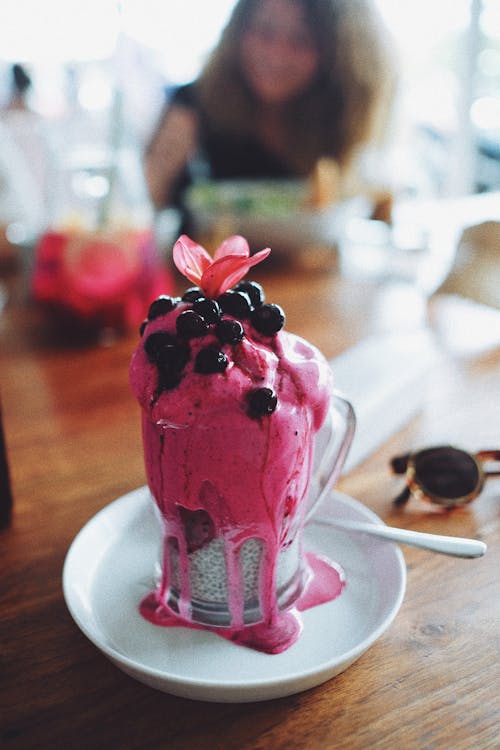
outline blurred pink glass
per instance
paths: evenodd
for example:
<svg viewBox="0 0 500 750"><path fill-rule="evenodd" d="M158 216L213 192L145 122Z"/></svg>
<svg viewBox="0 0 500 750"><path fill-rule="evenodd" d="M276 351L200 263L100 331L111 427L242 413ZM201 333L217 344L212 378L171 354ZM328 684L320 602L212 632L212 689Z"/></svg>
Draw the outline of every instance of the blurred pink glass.
<svg viewBox="0 0 500 750"><path fill-rule="evenodd" d="M164 268L156 248L152 231L145 229L124 229L109 231L87 231L83 230L49 231L42 236L36 249L32 287L34 299L60 316L68 315L88 324L125 329L137 327L145 317L151 300L158 296L172 291L172 280L169 271Z"/></svg>

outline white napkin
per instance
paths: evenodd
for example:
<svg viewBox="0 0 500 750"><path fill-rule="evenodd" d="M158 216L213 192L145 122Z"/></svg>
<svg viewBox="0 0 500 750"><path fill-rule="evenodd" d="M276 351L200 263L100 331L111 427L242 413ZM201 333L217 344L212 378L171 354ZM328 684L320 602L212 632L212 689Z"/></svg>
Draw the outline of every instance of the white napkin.
<svg viewBox="0 0 500 750"><path fill-rule="evenodd" d="M357 422L355 437L343 471L347 473L372 453L395 432L403 427L424 405L427 377L440 358L430 330L424 329L412 332L373 335L330 361L337 389L350 400L355 410Z"/></svg>

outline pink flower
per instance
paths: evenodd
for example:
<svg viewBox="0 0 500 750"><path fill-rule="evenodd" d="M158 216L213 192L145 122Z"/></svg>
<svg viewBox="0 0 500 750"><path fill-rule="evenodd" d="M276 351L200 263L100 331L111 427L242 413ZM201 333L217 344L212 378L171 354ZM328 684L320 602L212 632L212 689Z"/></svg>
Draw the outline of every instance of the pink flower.
<svg viewBox="0 0 500 750"><path fill-rule="evenodd" d="M232 287L245 276L249 269L266 258L272 250L268 247L250 256L250 250L247 240L241 236L235 235L228 238L216 249L213 260L205 249L183 234L176 242L173 249L173 257L175 265L184 276L201 288L206 296L210 298L216 298Z"/></svg>

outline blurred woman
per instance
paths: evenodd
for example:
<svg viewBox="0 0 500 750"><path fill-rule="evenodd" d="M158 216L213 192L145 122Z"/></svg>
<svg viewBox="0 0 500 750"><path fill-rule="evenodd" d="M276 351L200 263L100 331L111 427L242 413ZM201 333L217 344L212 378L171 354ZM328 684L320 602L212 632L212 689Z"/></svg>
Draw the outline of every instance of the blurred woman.
<svg viewBox="0 0 500 750"><path fill-rule="evenodd" d="M385 30L370 0L239 0L212 56L196 81L176 90L165 109L145 155L145 171L152 199L158 208L173 204L182 205L182 194L202 164L205 177L212 179L302 178L311 175L321 160L330 159L337 167L340 175L348 175L362 149L380 135L388 112L395 80L390 47Z"/></svg>

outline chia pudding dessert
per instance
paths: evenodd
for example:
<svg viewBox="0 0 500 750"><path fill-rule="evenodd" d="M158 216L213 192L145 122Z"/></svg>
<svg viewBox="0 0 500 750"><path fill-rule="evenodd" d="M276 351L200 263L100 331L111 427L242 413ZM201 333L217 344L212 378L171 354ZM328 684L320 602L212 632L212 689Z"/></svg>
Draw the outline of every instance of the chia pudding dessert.
<svg viewBox="0 0 500 750"><path fill-rule="evenodd" d="M156 625L207 628L234 642L269 653L280 653L297 640L301 629L299 610L336 598L345 583L338 567L303 551L302 535L314 454L314 438L329 412L333 386L331 369L322 354L305 340L284 330L285 314L279 305L267 302L261 285L243 279L248 269L268 256L269 248L252 255L243 237L230 237L216 251L214 259L201 247L184 235L175 243L173 257L178 269L194 284L179 298L161 296L152 303L130 366L130 385L141 407L146 475L162 529L163 546L154 588L140 605L141 614Z"/></svg>

